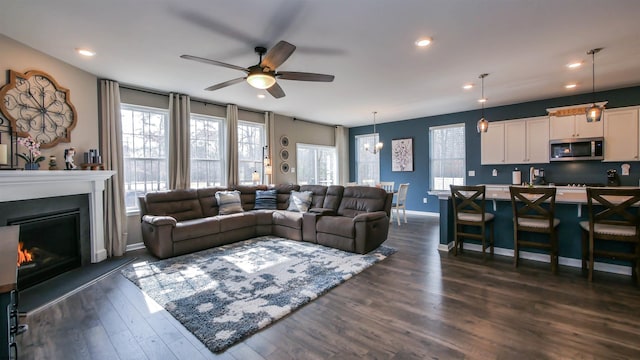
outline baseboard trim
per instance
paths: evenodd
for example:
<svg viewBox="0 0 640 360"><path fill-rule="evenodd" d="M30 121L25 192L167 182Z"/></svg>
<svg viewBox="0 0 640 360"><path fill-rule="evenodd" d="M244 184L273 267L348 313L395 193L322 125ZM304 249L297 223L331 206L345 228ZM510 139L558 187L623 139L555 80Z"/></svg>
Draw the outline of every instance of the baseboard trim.
<svg viewBox="0 0 640 360"><path fill-rule="evenodd" d="M594 270L611 273L631 276L632 270L630 266L619 265L600 262L595 262L594 266ZM550 256L545 254L524 251L520 251L520 258L539 262L550 263ZM560 265L563 265L576 268L582 268L582 263L581 259L563 257L559 257L558 261ZM514 257L514 250L504 248L494 247L494 254L503 256ZM465 241L464 249L477 252L482 252L482 246L478 244L466 243ZM448 244L439 244L437 250L447 252L453 248L453 242L449 242Z"/></svg>
<svg viewBox="0 0 640 360"><path fill-rule="evenodd" d="M138 243L128 244L126 247L125 252L133 251L143 249L145 248L145 246L143 242L136 242Z"/></svg>

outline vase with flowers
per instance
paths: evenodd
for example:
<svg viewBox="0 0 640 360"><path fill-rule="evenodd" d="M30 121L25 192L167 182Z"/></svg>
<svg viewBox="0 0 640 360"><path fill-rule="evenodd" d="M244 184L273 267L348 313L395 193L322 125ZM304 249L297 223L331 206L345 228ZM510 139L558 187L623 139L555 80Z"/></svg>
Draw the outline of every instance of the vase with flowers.
<svg viewBox="0 0 640 360"><path fill-rule="evenodd" d="M19 137L17 140L18 144L19 144L26 148L27 152L23 153L16 154L25 161L25 170L39 170L39 162L44 161L45 157L41 155L40 148L40 142L36 141L31 136L25 137L27 138Z"/></svg>

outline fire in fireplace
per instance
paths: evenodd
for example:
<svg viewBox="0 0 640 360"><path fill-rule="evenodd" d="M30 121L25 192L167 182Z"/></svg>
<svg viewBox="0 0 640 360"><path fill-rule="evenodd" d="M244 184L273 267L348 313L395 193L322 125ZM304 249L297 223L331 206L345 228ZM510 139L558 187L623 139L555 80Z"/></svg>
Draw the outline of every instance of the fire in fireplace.
<svg viewBox="0 0 640 360"><path fill-rule="evenodd" d="M44 281L77 267L81 266L80 243L80 210L76 210L44 214L31 217L11 220L9 225L20 225L20 240L18 250L18 288L23 289Z"/></svg>

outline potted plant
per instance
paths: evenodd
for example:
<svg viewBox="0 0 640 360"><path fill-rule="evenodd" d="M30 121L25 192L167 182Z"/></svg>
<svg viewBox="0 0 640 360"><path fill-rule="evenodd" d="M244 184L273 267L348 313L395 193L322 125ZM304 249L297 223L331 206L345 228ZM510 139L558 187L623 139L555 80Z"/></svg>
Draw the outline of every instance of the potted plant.
<svg viewBox="0 0 640 360"><path fill-rule="evenodd" d="M41 155L40 148L40 142L36 141L31 136L25 137L27 138L19 137L17 140L18 143L27 149L27 153L18 153L17 155L25 161L25 170L39 170L39 162L44 160L46 158Z"/></svg>

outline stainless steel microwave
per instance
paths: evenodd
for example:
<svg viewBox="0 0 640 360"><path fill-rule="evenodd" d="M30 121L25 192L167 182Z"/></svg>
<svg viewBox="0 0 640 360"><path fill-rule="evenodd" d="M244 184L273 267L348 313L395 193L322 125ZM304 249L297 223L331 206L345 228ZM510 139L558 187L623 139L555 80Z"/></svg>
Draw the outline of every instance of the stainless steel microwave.
<svg viewBox="0 0 640 360"><path fill-rule="evenodd" d="M583 138L556 140L550 141L550 161L563 161L586 160L604 160L603 151L605 150L603 145L604 141L602 137L596 138Z"/></svg>

